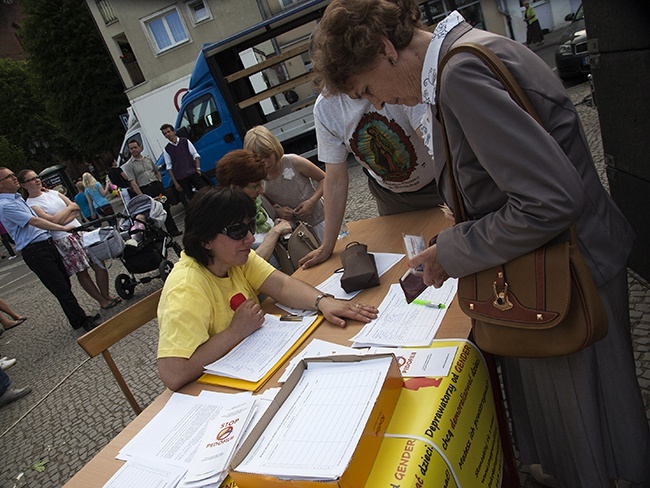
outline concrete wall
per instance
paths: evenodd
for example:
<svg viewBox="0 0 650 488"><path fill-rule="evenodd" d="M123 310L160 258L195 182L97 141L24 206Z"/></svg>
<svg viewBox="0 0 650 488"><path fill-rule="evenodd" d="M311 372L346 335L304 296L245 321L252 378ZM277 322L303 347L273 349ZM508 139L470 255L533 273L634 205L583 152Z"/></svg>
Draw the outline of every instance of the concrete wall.
<svg viewBox="0 0 650 488"><path fill-rule="evenodd" d="M129 99L133 99L190 73L195 60L203 44L217 41L235 33L247 26L260 22L262 18L256 0L205 0L213 17L194 26L186 2L170 2L166 0L150 0L146 2L135 2L128 0L110 0L110 4L117 20L106 25L95 0L85 0L105 41L108 49L127 88L126 92ZM149 38L143 20L155 13L173 5L176 6L184 24L189 40L162 53L156 53ZM128 72L120 58L123 54L118 45L119 40L129 43L146 81L134 87Z"/></svg>

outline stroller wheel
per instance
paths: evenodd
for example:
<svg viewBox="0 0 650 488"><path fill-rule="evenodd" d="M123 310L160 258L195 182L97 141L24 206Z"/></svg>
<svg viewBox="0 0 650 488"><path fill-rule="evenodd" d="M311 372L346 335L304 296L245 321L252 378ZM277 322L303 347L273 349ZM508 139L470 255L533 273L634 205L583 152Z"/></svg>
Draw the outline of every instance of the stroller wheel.
<svg viewBox="0 0 650 488"><path fill-rule="evenodd" d="M182 250L183 250L181 245L174 241L173 240L170 244L170 246L174 251L178 258L180 259Z"/></svg>
<svg viewBox="0 0 650 488"><path fill-rule="evenodd" d="M125 274L119 274L115 280L115 287L118 295L122 298L127 300L132 298L134 294L136 283L129 275Z"/></svg>
<svg viewBox="0 0 650 488"><path fill-rule="evenodd" d="M159 268L160 278L161 278L164 283L165 281L171 272L174 266L172 262L168 260L164 260L160 263Z"/></svg>

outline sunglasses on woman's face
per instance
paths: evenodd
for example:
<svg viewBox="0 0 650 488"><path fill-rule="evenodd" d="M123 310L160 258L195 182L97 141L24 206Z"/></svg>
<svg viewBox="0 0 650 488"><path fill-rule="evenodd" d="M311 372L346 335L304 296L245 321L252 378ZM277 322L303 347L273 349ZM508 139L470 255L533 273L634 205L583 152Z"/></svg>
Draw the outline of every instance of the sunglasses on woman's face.
<svg viewBox="0 0 650 488"><path fill-rule="evenodd" d="M253 219L247 223L241 222L230 225L226 227L219 232L224 235L225 235L234 240L240 240L244 239L247 235L249 231L254 235L255 233L255 223Z"/></svg>

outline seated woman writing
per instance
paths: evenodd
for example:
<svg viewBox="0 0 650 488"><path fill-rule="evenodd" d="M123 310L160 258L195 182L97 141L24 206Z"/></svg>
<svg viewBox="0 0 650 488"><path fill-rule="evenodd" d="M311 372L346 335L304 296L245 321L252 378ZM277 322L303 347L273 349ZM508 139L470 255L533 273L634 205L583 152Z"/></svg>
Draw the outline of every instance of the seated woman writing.
<svg viewBox="0 0 650 488"><path fill-rule="evenodd" d="M159 330L158 363L159 374L164 384L173 391L202 375L204 366L220 358L243 339L262 326L265 317L257 297L260 292L290 307L320 311L330 323L345 328L345 318L367 323L378 315L375 307L343 301L324 295L314 287L280 272L250 249L254 239L252 232L256 211L255 202L238 187L221 187L203 190L195 195L187 208L183 242L185 249L165 283L158 309ZM231 307L231 298L242 293L246 299L241 305Z"/></svg>

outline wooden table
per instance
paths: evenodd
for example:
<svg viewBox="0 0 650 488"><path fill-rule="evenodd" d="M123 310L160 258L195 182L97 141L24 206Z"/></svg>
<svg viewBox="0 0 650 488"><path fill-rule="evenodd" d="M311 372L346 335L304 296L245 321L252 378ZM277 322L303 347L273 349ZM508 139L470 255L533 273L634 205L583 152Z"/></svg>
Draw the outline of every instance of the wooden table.
<svg viewBox="0 0 650 488"><path fill-rule="evenodd" d="M370 252L383 252L404 253L402 234L423 235L427 241L441 230L449 225L441 210L433 209L376 218L348 223L350 235L338 242L334 253L328 261L312 269L296 271L294 276L312 284L320 283L330 276L334 270L340 267L339 252L350 242L357 241L367 244ZM155 400L64 486L84 488L102 486L125 463L115 459L120 449L130 441L164 406L172 394L171 390L166 390ZM435 338L467 338L471 329L470 319L461 312L455 301L448 310ZM404 259L381 277L381 285L361 292L353 301L357 302L378 305L383 299L390 285L397 282L407 269L406 260ZM358 333L362 327L361 323L351 322L344 330L325 321L317 328L312 337L349 346L348 339ZM199 384L193 381L179 392L196 395L205 389L232 392L237 391L227 388ZM279 386L277 380L284 370L284 366L270 379L265 388ZM268 299L264 304L264 310L277 314L281 311ZM307 340L303 347L311 341Z"/></svg>

